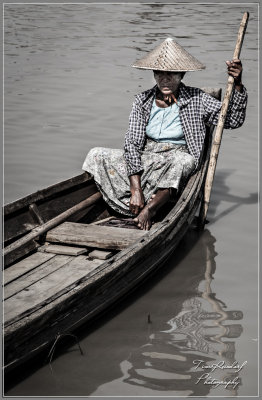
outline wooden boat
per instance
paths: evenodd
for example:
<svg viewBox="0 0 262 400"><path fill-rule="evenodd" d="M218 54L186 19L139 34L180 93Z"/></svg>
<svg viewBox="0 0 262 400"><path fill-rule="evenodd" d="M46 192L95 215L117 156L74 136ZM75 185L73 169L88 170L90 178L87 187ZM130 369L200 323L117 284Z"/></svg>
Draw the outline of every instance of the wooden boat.
<svg viewBox="0 0 262 400"><path fill-rule="evenodd" d="M176 203L165 208L150 231L142 231L134 227L129 219L123 219L107 206L90 175L86 172L9 204L4 207L5 228L4 233L5 248L4 295L4 367L7 372L45 349L47 354L58 335L71 333L80 326L98 315L140 284L163 264L174 250L192 222L201 202L203 185L208 165L209 149L204 154L200 169L192 176L180 193ZM211 94L220 99L221 91L211 90Z"/></svg>

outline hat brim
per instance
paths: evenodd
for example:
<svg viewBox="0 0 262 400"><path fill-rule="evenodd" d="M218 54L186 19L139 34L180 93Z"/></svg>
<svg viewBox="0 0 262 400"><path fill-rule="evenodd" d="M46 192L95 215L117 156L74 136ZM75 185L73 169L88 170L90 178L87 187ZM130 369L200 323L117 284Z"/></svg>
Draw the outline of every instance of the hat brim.
<svg viewBox="0 0 262 400"><path fill-rule="evenodd" d="M146 67L138 66L134 64L134 65L131 66L134 68L146 70L158 71L167 72L188 72L201 71L207 68L206 67L204 64L202 68L187 69L163 69L150 67Z"/></svg>
<svg viewBox="0 0 262 400"><path fill-rule="evenodd" d="M168 38L145 56L141 59L136 61L133 65L134 68L142 69L163 71L178 72L199 71L205 69L205 65L204 65L192 55L189 53L180 45L171 38Z"/></svg>

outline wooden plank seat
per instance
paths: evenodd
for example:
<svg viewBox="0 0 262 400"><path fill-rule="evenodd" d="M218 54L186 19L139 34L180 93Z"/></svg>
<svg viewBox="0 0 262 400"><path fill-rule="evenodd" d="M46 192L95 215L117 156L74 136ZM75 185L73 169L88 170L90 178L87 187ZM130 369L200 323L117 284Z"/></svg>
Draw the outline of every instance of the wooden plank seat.
<svg viewBox="0 0 262 400"><path fill-rule="evenodd" d="M146 234L144 231L124 228L103 226L91 224L90 225L78 223L66 222L47 232L46 241L56 243L74 244L75 245L106 249L115 249L120 250L125 248Z"/></svg>

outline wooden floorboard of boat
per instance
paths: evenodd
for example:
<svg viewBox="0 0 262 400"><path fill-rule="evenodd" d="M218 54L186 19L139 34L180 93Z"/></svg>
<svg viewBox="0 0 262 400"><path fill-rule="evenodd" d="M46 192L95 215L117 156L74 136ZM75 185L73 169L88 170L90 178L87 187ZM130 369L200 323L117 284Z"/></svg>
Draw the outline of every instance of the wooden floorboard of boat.
<svg viewBox="0 0 262 400"><path fill-rule="evenodd" d="M38 250L38 251L48 253L58 254L65 255L77 256L82 254L86 254L88 251L89 250L85 247L76 247L64 245L55 245L48 243L44 244L46 245L40 247Z"/></svg>
<svg viewBox="0 0 262 400"><path fill-rule="evenodd" d="M123 249L127 247L135 241L145 235L145 231L126 229L128 228L122 228L93 225L89 225L77 223L72 223L66 222L47 232L46 241L60 243L83 245L85 246L106 249Z"/></svg>
<svg viewBox="0 0 262 400"><path fill-rule="evenodd" d="M26 290L32 285L49 275L61 268L73 258L72 256L58 255L53 257L38 267L26 274L6 285L4 289L4 298L5 300L17 294L23 290Z"/></svg>
<svg viewBox="0 0 262 400"><path fill-rule="evenodd" d="M25 274L33 270L42 264L54 257L54 254L40 253L36 252L25 259L13 265L4 271L4 285L5 285Z"/></svg>
<svg viewBox="0 0 262 400"><path fill-rule="evenodd" d="M88 260L86 256L79 256L72 259L62 267L13 296L5 301L4 318L5 324L6 326L26 316L52 301L73 288L75 286L92 271L105 261L99 260ZM54 256L57 257L66 257L64 256Z"/></svg>

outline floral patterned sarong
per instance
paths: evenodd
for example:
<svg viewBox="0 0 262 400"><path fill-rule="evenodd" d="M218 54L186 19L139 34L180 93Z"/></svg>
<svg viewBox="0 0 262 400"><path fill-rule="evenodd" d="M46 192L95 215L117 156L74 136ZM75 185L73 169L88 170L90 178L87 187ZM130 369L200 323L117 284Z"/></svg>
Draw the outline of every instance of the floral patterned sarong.
<svg viewBox="0 0 262 400"><path fill-rule="evenodd" d="M195 167L195 162L193 156L189 155L186 145L178 145L171 143L165 143L157 142L148 139L145 147L141 155L141 160L144 171L141 176L141 185L146 203L158 189L171 188L177 189L184 183ZM130 182L127 174L126 163L123 154L123 150L97 147L90 150L85 159L82 169L90 173L93 177L105 201L116 211L127 216L135 216L129 209L130 194Z"/></svg>

